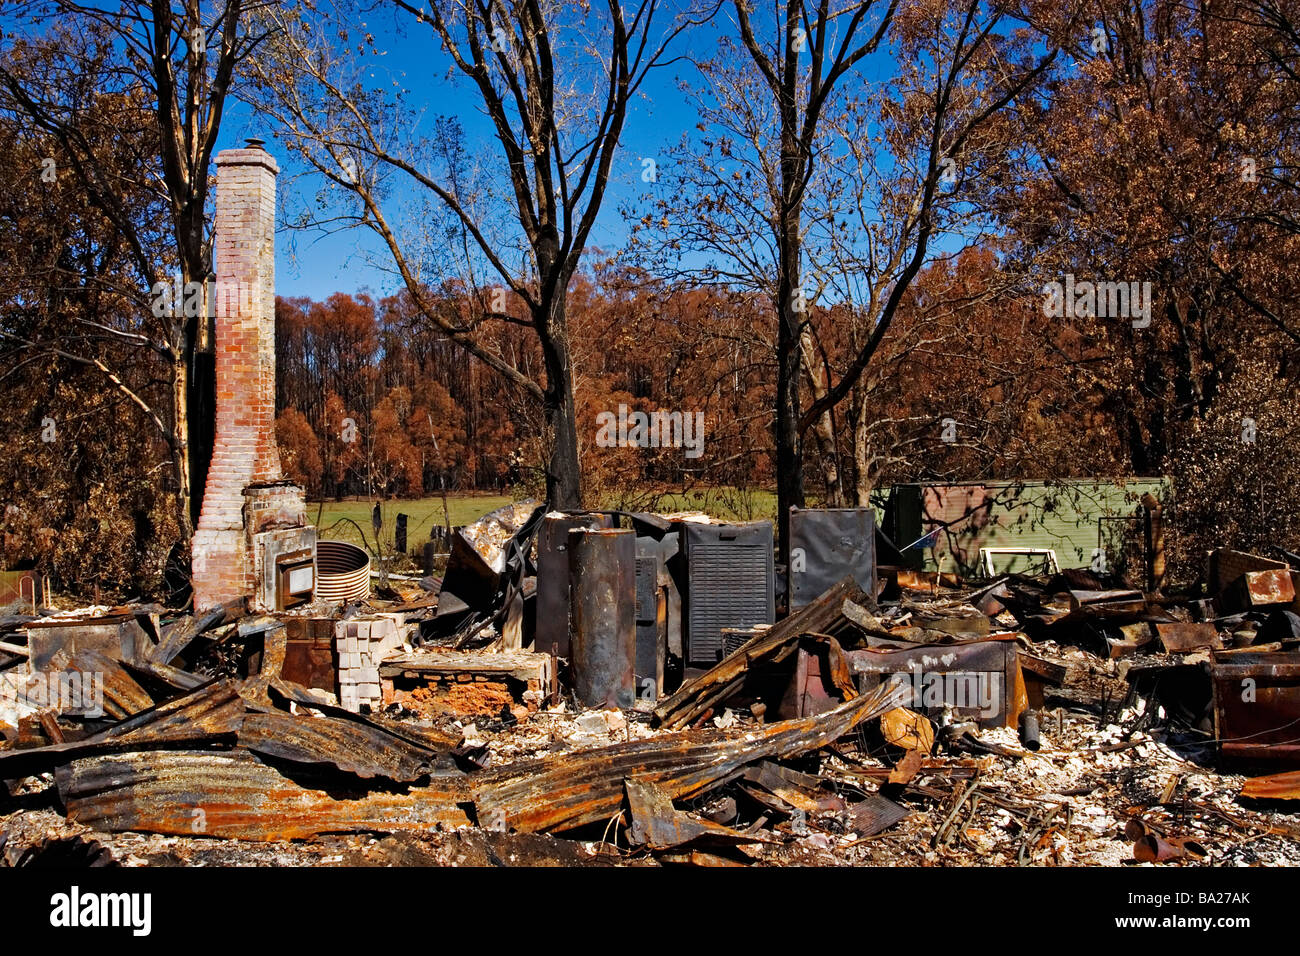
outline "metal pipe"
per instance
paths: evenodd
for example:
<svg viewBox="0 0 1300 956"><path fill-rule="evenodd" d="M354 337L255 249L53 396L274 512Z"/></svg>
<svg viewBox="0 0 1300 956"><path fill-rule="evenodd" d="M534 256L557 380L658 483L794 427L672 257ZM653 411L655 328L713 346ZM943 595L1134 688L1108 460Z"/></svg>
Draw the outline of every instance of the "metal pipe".
<svg viewBox="0 0 1300 956"><path fill-rule="evenodd" d="M568 534L567 545L569 565L572 676L577 700L584 706L630 708L635 704L634 662L635 658L635 532L630 529L575 529Z"/></svg>
<svg viewBox="0 0 1300 956"><path fill-rule="evenodd" d="M1040 729L1037 717L1033 712L1026 710L1020 715L1019 724L1019 732L1022 745L1028 750L1037 751L1041 748Z"/></svg>

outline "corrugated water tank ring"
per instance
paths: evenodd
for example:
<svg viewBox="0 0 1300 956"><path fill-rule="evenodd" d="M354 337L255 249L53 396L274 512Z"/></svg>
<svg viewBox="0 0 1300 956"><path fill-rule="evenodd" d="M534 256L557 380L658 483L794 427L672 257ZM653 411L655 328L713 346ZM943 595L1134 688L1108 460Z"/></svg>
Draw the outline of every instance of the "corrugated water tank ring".
<svg viewBox="0 0 1300 956"><path fill-rule="evenodd" d="M370 595L370 558L366 551L348 542L322 540L317 542L317 566L318 576L315 596L317 600L339 603L346 603L367 599Z"/></svg>

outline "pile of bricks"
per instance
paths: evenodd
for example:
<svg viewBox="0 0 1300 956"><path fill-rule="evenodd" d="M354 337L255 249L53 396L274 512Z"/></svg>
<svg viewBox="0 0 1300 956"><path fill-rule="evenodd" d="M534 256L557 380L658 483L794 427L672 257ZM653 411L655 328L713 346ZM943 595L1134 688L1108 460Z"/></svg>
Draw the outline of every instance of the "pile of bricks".
<svg viewBox="0 0 1300 956"><path fill-rule="evenodd" d="M379 663L402 648L405 638L404 616L399 614L385 614L353 618L335 623L335 645L338 657L337 671L340 707L357 714L363 704L377 710L382 704L383 694L379 671Z"/></svg>

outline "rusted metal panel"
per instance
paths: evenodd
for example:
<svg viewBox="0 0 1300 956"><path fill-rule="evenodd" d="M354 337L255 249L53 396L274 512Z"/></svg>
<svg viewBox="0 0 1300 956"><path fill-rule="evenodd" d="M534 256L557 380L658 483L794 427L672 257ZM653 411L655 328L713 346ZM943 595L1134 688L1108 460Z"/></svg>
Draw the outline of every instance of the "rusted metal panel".
<svg viewBox="0 0 1300 956"><path fill-rule="evenodd" d="M868 837L884 831L909 815L909 809L896 803L878 793L869 793L863 800L850 805L847 811L848 817L848 826L861 837Z"/></svg>
<svg viewBox="0 0 1300 956"><path fill-rule="evenodd" d="M111 832L131 830L188 836L199 835L257 841L305 839L324 833L421 830L468 825L462 777L436 777L428 786L390 790L340 790L336 773L321 778L319 787L305 785L306 774L291 779L247 751L226 752L169 751L128 753L79 759L59 768L55 779L70 821Z"/></svg>
<svg viewBox="0 0 1300 956"><path fill-rule="evenodd" d="M863 691L882 684L896 682L911 694L902 705L936 716L943 707L951 707L958 715L976 720L983 727L1017 727L1020 713L1029 705L1015 641L991 639L962 645L944 645L896 651L861 650L845 652L845 656Z"/></svg>
<svg viewBox="0 0 1300 956"><path fill-rule="evenodd" d="M549 654L554 647L557 656L568 659L570 652L569 622L570 618L569 591L568 535L573 529L584 528L612 528L612 517L604 514L573 514L556 512L547 515L542 521L538 532L537 555L537 610L534 646L538 652Z"/></svg>
<svg viewBox="0 0 1300 956"><path fill-rule="evenodd" d="M883 687L874 694L852 700L822 715L771 724L742 734L713 731L689 731L534 761L474 776L474 804L480 822L489 821L524 832L559 831L608 820L621 810L625 779L634 776L660 787L673 801L692 796L733 777L746 765L765 758L786 758L816 750L893 706L891 693Z"/></svg>
<svg viewBox="0 0 1300 956"><path fill-rule="evenodd" d="M244 719L238 735L239 745L263 755L305 764L329 765L363 779L381 777L399 782L412 782L431 773L439 763L437 751L408 741L371 724L324 716L296 717L281 713L250 713Z"/></svg>
<svg viewBox="0 0 1300 956"><path fill-rule="evenodd" d="M59 649L46 659L45 667L50 674L93 676L94 681L102 683L102 713L111 717L121 719L144 711L154 706L154 700L130 675L119 661L89 647L82 647L74 651ZM84 707L69 713L90 713Z"/></svg>
<svg viewBox="0 0 1300 956"><path fill-rule="evenodd" d="M134 619L116 621L57 624L52 623L34 622L26 627L32 670L44 672L51 670L50 658L60 650L74 654L83 649L97 651L114 660L134 656L143 634Z"/></svg>
<svg viewBox="0 0 1300 956"><path fill-rule="evenodd" d="M1221 591L1247 572L1264 570L1283 569L1287 567L1287 562L1221 547L1208 556L1206 568L1206 579L1212 594Z"/></svg>
<svg viewBox="0 0 1300 956"><path fill-rule="evenodd" d="M1220 646L1217 629L1211 624L1199 623L1170 622L1156 624L1156 630L1166 651L1170 653L1184 653L1200 649Z"/></svg>
<svg viewBox="0 0 1300 956"><path fill-rule="evenodd" d="M1236 596L1241 607L1258 607L1281 604L1290 604L1297 598L1289 570L1284 568L1246 572L1235 584Z"/></svg>
<svg viewBox="0 0 1300 956"><path fill-rule="evenodd" d="M84 740L31 749L0 752L0 779L11 779L51 770L58 765L78 757L168 746L195 746L233 743L245 713L246 703L239 693L239 685L233 681L220 679L192 693L125 720L98 734Z"/></svg>
<svg viewBox="0 0 1300 956"><path fill-rule="evenodd" d="M1265 760L1300 761L1300 657L1291 653L1237 653L1217 658L1211 667L1216 735L1224 756Z"/></svg>
<svg viewBox="0 0 1300 956"><path fill-rule="evenodd" d="M572 675L577 699L586 706L629 708L635 704L635 534L632 530L612 529L595 530L577 529L570 532L568 540L570 589Z"/></svg>
<svg viewBox="0 0 1300 956"><path fill-rule="evenodd" d="M668 849L686 844L713 843L732 844L762 842L768 837L743 833L716 823L695 818L684 812L674 808L672 800L664 790L652 783L633 777L624 781L631 818L630 837L633 845L642 845L653 850Z"/></svg>
<svg viewBox="0 0 1300 956"><path fill-rule="evenodd" d="M687 682L655 709L654 718L659 725L670 728L686 727L711 708L723 702L742 688L752 665L784 660L797 649L800 636L809 633L826 634L845 619L845 606L870 603L870 599L850 576L846 576L837 585L809 604L746 643L704 674Z"/></svg>
<svg viewBox="0 0 1300 956"><path fill-rule="evenodd" d="M883 690L818 717L769 725L755 733L686 732L516 765L468 778L456 773L434 774L424 786L388 788L341 782L337 773L305 766L291 778L250 752L142 751L81 757L60 765L55 775L60 795L70 820L104 831L130 830L253 840L303 839L323 833L430 829L465 825L471 800L480 825L530 832L568 829L606 819L621 811L626 778L633 775L662 790L670 800L692 796L734 775L747 764L765 757L792 757L826 745L890 706L890 695Z"/></svg>
<svg viewBox="0 0 1300 956"><path fill-rule="evenodd" d="M282 674L285 679L308 687L313 687L332 692L336 686L337 670L334 652L334 623L333 619L293 617L287 616L282 619L286 629L286 654Z"/></svg>
<svg viewBox="0 0 1300 956"><path fill-rule="evenodd" d="M1300 800L1300 770L1247 779L1239 796L1247 798L1273 800Z"/></svg>

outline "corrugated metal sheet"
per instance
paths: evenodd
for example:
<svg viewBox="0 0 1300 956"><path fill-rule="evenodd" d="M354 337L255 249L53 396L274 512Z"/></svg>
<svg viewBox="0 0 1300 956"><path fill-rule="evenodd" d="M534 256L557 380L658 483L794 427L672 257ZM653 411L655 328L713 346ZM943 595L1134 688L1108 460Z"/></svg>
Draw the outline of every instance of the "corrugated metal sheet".
<svg viewBox="0 0 1300 956"><path fill-rule="evenodd" d="M246 704L239 692L239 684L230 680L219 680L182 697L130 718L88 739L37 748L0 752L0 779L10 779L51 770L56 766L78 757L171 745L193 746L233 743L244 716Z"/></svg>
<svg viewBox="0 0 1300 956"><path fill-rule="evenodd" d="M690 797L733 775L745 766L759 759L793 757L825 746L858 725L894 706L889 692L882 687L879 692L849 701L821 715L768 724L741 734L714 731L688 731L518 764L474 776L474 801L480 825L506 826L522 832L561 831L610 819L622 807L625 779L632 777L660 788L673 800Z"/></svg>
<svg viewBox="0 0 1300 956"><path fill-rule="evenodd" d="M300 763L332 766L363 779L381 777L400 782L412 782L432 772L439 761L437 752L405 740L374 725L331 717L297 717L275 712L247 714L239 731L238 740L240 745L260 754Z"/></svg>
<svg viewBox="0 0 1300 956"><path fill-rule="evenodd" d="M227 753L172 751L131 753L82 759L60 767L55 777L69 820L111 832L131 830L189 836L201 835L259 841L305 839L323 833L435 829L469 824L461 804L466 798L460 777L436 778L429 786L407 789L339 792L337 774L324 778L317 789L306 775L290 778L244 750Z"/></svg>

